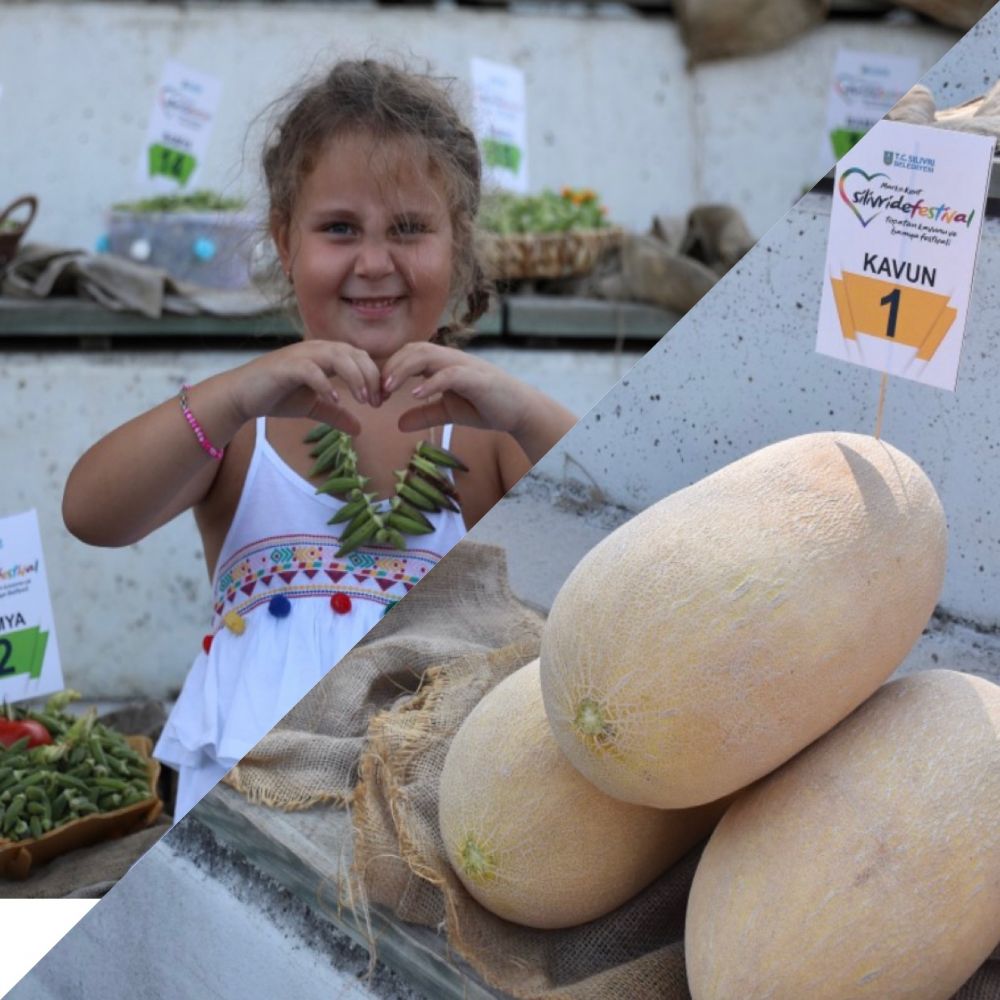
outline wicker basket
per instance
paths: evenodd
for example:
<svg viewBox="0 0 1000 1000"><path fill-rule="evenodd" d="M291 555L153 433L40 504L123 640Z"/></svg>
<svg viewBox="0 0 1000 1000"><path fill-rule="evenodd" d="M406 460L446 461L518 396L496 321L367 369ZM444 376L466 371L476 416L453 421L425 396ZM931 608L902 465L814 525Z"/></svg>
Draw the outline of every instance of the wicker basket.
<svg viewBox="0 0 1000 1000"><path fill-rule="evenodd" d="M31 195L27 195L19 198L8 205L0 214L0 268L10 262L16 255L20 241L33 220L37 210L37 198ZM4 224L13 213L22 206L28 206L28 214L27 219L9 228L4 228Z"/></svg>
<svg viewBox="0 0 1000 1000"><path fill-rule="evenodd" d="M584 275L591 272L604 252L621 247L625 230L617 226L598 229L576 230L554 233L514 234L506 235L484 234L482 248L490 276L495 280L541 279L563 278Z"/></svg>
<svg viewBox="0 0 1000 1000"><path fill-rule="evenodd" d="M11 842L0 839L0 878L22 880L28 877L33 866L45 863L62 854L106 840L124 836L152 824L162 811L163 805L155 791L160 771L160 763L151 756L153 742L146 736L127 736L128 745L146 758L150 788L150 797L143 801L108 812L91 814L57 827L40 837Z"/></svg>

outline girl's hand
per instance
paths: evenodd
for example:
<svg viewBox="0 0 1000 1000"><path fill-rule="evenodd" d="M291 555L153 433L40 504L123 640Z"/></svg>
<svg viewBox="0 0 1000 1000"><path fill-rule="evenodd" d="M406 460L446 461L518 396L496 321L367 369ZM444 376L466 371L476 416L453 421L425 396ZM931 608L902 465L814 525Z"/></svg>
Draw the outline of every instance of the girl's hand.
<svg viewBox="0 0 1000 1000"><path fill-rule="evenodd" d="M259 416L292 417L309 417L320 420L351 434L358 434L361 428L357 418L340 404L340 397L330 380L338 376L360 403L378 406L382 400L379 369L369 355L360 349L341 343L322 341L304 341L269 353L234 370L229 374L233 404L243 422Z"/></svg>
<svg viewBox="0 0 1000 1000"><path fill-rule="evenodd" d="M384 396L396 391L409 379L420 376L424 379L412 392L417 404L400 417L399 426L404 432L450 423L516 434L525 416L526 397L531 391L526 385L492 365L458 350L426 342L414 342L406 345L389 358L383 367L381 385Z"/></svg>
<svg viewBox="0 0 1000 1000"><path fill-rule="evenodd" d="M381 387L384 397L398 390L410 378L421 377L425 380L411 391L419 404L401 414L398 427L405 432L451 423L503 432L512 436L532 463L536 462L575 424L575 416L552 399L485 361L455 349L424 342L406 344L387 360L383 367Z"/></svg>

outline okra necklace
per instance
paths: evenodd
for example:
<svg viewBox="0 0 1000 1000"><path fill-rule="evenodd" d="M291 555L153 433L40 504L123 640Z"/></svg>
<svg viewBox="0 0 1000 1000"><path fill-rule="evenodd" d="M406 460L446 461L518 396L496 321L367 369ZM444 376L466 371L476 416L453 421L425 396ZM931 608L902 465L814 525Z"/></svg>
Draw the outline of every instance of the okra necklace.
<svg viewBox="0 0 1000 1000"><path fill-rule="evenodd" d="M305 443L314 445L309 454L316 460L309 477L327 476L316 492L330 494L344 501L344 506L328 520L328 524L344 524L336 557L341 558L365 543L388 544L401 549L406 549L405 535L429 534L436 530L427 515L446 509L459 513L458 494L450 479L441 469L469 470L465 464L449 451L424 441L418 443L405 469L395 471L396 486L388 511L379 510L374 502L376 494L363 492L370 477L360 476L357 467L357 458L351 435L321 422L305 436Z"/></svg>

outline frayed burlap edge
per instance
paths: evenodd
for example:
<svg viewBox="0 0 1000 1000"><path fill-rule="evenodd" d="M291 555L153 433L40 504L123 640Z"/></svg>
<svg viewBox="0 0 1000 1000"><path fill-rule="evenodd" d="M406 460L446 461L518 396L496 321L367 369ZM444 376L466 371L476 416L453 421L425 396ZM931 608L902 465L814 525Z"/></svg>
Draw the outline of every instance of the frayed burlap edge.
<svg viewBox="0 0 1000 1000"><path fill-rule="evenodd" d="M503 921L474 900L449 865L437 825L437 780L450 743L465 717L487 692L537 655L538 643L534 638L430 671L422 695L373 719L351 814L355 837L350 893L360 922L371 929L374 909L392 914L394 919L444 932L450 956L464 961L487 985L520 1000L592 1000L611 996L642 1000L689 1000L683 961L682 916L699 849L677 863L672 876L640 894L623 909L589 925L558 931L540 931ZM652 942L643 932L635 936L643 946L612 962L583 957L591 940L627 939L639 912L648 923L650 913L662 910L667 902L676 917L667 941ZM375 948L374 934L369 934L369 948Z"/></svg>
<svg viewBox="0 0 1000 1000"><path fill-rule="evenodd" d="M353 798L360 758L367 744L369 723L378 713L417 696L427 669L504 646L519 636L540 635L542 617L512 594L507 577L505 551L500 547L464 539L340 661L223 779L252 803L286 811L302 811L318 805L349 806Z"/></svg>
<svg viewBox="0 0 1000 1000"><path fill-rule="evenodd" d="M499 682L538 655L541 638L537 635L477 658L476 662L430 668L425 674L421 691L397 710L385 712L373 719L369 729L369 742L359 764L359 778L351 805L353 825L356 832L355 857L352 874L357 899L367 900L368 864L385 862L385 855L374 854L364 834L372 829L375 809L388 808L399 852L398 859L405 865L404 878L412 875L436 887L442 886L446 880L438 866L429 860L425 851L409 834L410 825L404 814L409 804L407 789L413 775L414 764L426 753L428 741L434 739L439 707L455 700L456 687L460 685L469 692L463 700L469 710ZM439 730L436 737L449 743L462 720L456 716L451 732ZM424 919L415 914L413 921L435 927L440 921ZM384 897L376 902L389 902Z"/></svg>
<svg viewBox="0 0 1000 1000"><path fill-rule="evenodd" d="M536 655L537 644L530 640L463 662L429 670L421 693L396 710L380 714L371 724L369 744L361 760L359 784L352 809L352 825L355 832L354 863L348 874L352 906L370 930L375 907L403 921L444 932L450 960L461 959L485 984L519 1000L604 1000L612 997L633 1000L690 1000L684 963L683 904L700 855L697 848L642 894L649 898L672 899L669 912L681 921L661 941L648 938L649 948L614 965L588 967L579 961L581 939L592 942L612 928L626 938L633 905L650 912L637 898L601 921L564 931L535 931L508 923L485 910L468 893L447 862L438 831L428 829L429 804L438 787L426 779L437 772L463 716L494 686ZM1000 969L993 958L985 963L952 1000L1000 1000ZM376 941L370 932L368 945L374 962ZM566 961L555 956L569 951Z"/></svg>

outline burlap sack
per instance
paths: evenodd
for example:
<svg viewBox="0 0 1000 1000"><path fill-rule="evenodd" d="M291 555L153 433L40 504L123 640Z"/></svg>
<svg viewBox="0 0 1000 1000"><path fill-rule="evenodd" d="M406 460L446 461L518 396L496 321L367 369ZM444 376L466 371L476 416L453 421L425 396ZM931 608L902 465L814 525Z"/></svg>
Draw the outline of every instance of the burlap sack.
<svg viewBox="0 0 1000 1000"><path fill-rule="evenodd" d="M373 716L400 700L405 700L419 691L427 668L494 651L515 642L538 640L543 619L509 592L503 549L464 540L402 601L238 763L225 780L252 801L287 810L307 808L320 802L347 803L352 797L357 775L357 766Z"/></svg>
<svg viewBox="0 0 1000 1000"><path fill-rule="evenodd" d="M454 662L430 672L420 695L395 711L383 713L371 722L369 743L360 765L360 782L354 802L355 848L353 899L391 910L399 919L430 927L445 927L449 946L489 984L512 997L553 1000L688 999L683 958L683 923L687 897L699 851L693 852L651 886L610 915L577 928L555 931L532 930L504 921L477 904L451 870L438 829L438 784L447 750L462 721L488 690L537 655L537 643L523 642Z"/></svg>
<svg viewBox="0 0 1000 1000"><path fill-rule="evenodd" d="M620 255L620 271L601 280L594 291L601 297L607 299L646 302L683 314L693 307L716 283L718 275L706 265L669 248L665 243L651 235L626 234Z"/></svg>
<svg viewBox="0 0 1000 1000"><path fill-rule="evenodd" d="M509 923L488 912L470 896L449 865L438 827L438 783L448 748L461 723L486 692L536 655L537 642L530 641L471 656L430 671L418 697L373 719L369 732L370 740L360 764L360 781L354 801L355 857L351 895L357 907L380 906L407 922L445 929L449 946L491 986L513 997L552 1000L690 1000L684 965L683 944L685 907L701 848L695 850L640 894L607 916L579 927L556 931L538 931ZM1000 949L956 995L955 1000L1000 1000Z"/></svg>
<svg viewBox="0 0 1000 1000"><path fill-rule="evenodd" d="M715 58L736 56L765 51L779 47L825 19L828 9L827 0L675 0L675 10L691 64Z"/></svg>
<svg viewBox="0 0 1000 1000"><path fill-rule="evenodd" d="M681 253L710 267L717 275L722 276L736 264L756 243L741 213L731 206L723 204L707 204L697 206L688 215L686 237L681 247Z"/></svg>
<svg viewBox="0 0 1000 1000"><path fill-rule="evenodd" d="M689 1000L683 961L683 924L687 898L700 850L694 851L652 885L613 913L580 927L557 931L533 931L496 918L470 897L449 866L438 830L437 803L439 777L452 736L487 691L538 654L543 619L510 593L502 549L465 541L391 612L230 774L230 783L252 799L292 810L325 801L350 805L356 835L350 885L338 885L334 905L350 905L362 916L373 905L392 913L396 919L446 931L447 945L495 989L513 997L552 1000ZM957 1000L1000 1000L1000 954L959 995Z"/></svg>

